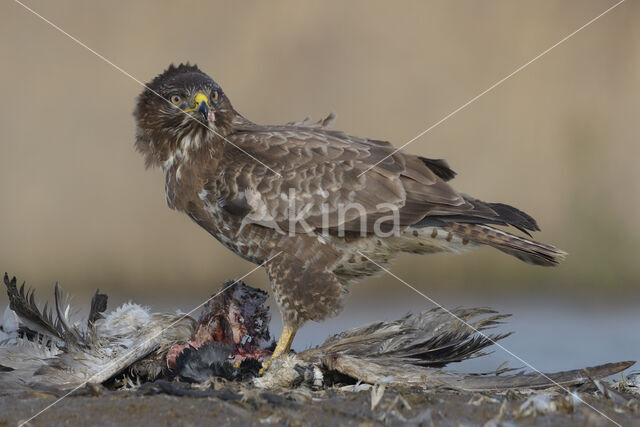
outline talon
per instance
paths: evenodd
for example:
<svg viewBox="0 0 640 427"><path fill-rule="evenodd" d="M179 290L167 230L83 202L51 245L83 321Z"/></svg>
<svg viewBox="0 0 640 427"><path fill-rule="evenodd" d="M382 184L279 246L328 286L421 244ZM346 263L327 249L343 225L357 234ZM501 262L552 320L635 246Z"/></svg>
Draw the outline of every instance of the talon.
<svg viewBox="0 0 640 427"><path fill-rule="evenodd" d="M276 346L269 360L263 363L263 368L260 369L258 373L260 375L264 374L271 364L274 359L282 355L286 355L289 353L291 345L297 331L297 328L285 326Z"/></svg>
<svg viewBox="0 0 640 427"><path fill-rule="evenodd" d="M233 367L236 369L240 368L241 364L241 361L236 361L235 363L234 361Z"/></svg>
<svg viewBox="0 0 640 427"><path fill-rule="evenodd" d="M269 367L271 364L271 359L263 363L263 367L258 371L258 375L263 375Z"/></svg>

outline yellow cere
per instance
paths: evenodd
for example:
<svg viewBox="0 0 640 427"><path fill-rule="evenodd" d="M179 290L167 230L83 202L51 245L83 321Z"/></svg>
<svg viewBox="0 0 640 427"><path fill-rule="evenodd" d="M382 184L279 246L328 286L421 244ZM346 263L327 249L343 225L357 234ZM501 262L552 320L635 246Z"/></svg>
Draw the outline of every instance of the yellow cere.
<svg viewBox="0 0 640 427"><path fill-rule="evenodd" d="M195 111L197 108L201 103L203 101L208 105L209 105L209 101L208 97L204 94L200 92L198 93L197 93L194 99L194 108L192 108L186 109L181 111L185 113Z"/></svg>
<svg viewBox="0 0 640 427"><path fill-rule="evenodd" d="M203 100L207 105L209 105L209 101L207 96L205 94L201 93L197 93L194 100L195 101L195 105L196 107L200 105Z"/></svg>

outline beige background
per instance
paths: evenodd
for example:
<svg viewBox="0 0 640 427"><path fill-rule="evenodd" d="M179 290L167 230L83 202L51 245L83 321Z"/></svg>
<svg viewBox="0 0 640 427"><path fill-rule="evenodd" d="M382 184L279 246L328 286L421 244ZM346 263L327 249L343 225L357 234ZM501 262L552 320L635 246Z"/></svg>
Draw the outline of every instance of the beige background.
<svg viewBox="0 0 640 427"><path fill-rule="evenodd" d="M31 1L28 5L142 81L148 81L171 62L194 61L220 83L240 113L259 123L282 123L311 115L317 118L334 109L338 114L337 127L354 134L389 140L399 146L615 3L603 0L571 1L233 2ZM453 186L481 199L511 203L535 216L544 230L536 238L562 247L572 255L557 269L534 268L486 248L464 256L400 257L393 270L410 283L420 283L424 289L452 292L546 291L617 297L640 292L640 25L640 1L629 0L406 148L409 152L448 159L459 175ZM87 295L97 286L123 296L201 294L225 279L242 275L254 267L238 258L183 216L165 206L162 174L159 170L145 171L142 159L133 149L134 125L131 110L141 86L9 0L0 4L0 77L3 101L0 105L0 268L41 288L58 279L68 290ZM368 280L370 292L385 293L389 277ZM249 283L266 286L263 271L248 277Z"/></svg>

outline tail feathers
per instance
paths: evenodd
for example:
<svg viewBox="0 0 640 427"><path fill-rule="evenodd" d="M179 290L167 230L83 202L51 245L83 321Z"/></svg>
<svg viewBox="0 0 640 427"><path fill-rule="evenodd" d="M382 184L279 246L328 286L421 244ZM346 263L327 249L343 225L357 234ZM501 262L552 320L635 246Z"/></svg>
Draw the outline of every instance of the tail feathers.
<svg viewBox="0 0 640 427"><path fill-rule="evenodd" d="M413 226L418 227L443 227L454 223L477 224L485 225L489 224L507 226L512 226L531 237L530 231L541 231L534 218L522 211L512 206L501 203L488 203L474 198L468 195L462 194L466 203L472 207L470 211L448 214L428 215Z"/></svg>
<svg viewBox="0 0 640 427"><path fill-rule="evenodd" d="M498 214L499 218L507 224L511 225L530 236L529 231L541 231L535 219L526 213L512 206L500 203L488 203L489 206Z"/></svg>
<svg viewBox="0 0 640 427"><path fill-rule="evenodd" d="M487 225L457 223L447 227L452 231L463 238L469 239L470 241L491 246L499 250L515 257L529 264L544 266L555 266L566 257L567 253L553 246L541 243L517 236L496 228Z"/></svg>

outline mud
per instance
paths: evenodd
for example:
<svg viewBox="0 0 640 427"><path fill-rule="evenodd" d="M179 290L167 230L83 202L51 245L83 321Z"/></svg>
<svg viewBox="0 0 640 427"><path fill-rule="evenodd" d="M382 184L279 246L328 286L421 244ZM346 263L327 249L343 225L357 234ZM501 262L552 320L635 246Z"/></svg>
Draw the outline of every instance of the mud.
<svg viewBox="0 0 640 427"><path fill-rule="evenodd" d="M527 425L614 425L611 421L564 392L547 391L541 392L463 393L446 390L423 391L364 386L350 386L319 391L305 389L277 392L266 392L235 383L219 382L196 387L181 383L160 381L125 391L111 391L102 386L90 386L76 391L30 421L29 425L175 425L198 425L202 424L229 425L254 425L275 424L298 425L452 425L502 425L512 423ZM52 392L27 391L0 395L0 425L18 425L56 401L62 395ZM606 397L593 390L578 391L579 397L617 423L625 426L640 425L640 401L629 393L616 393Z"/></svg>

